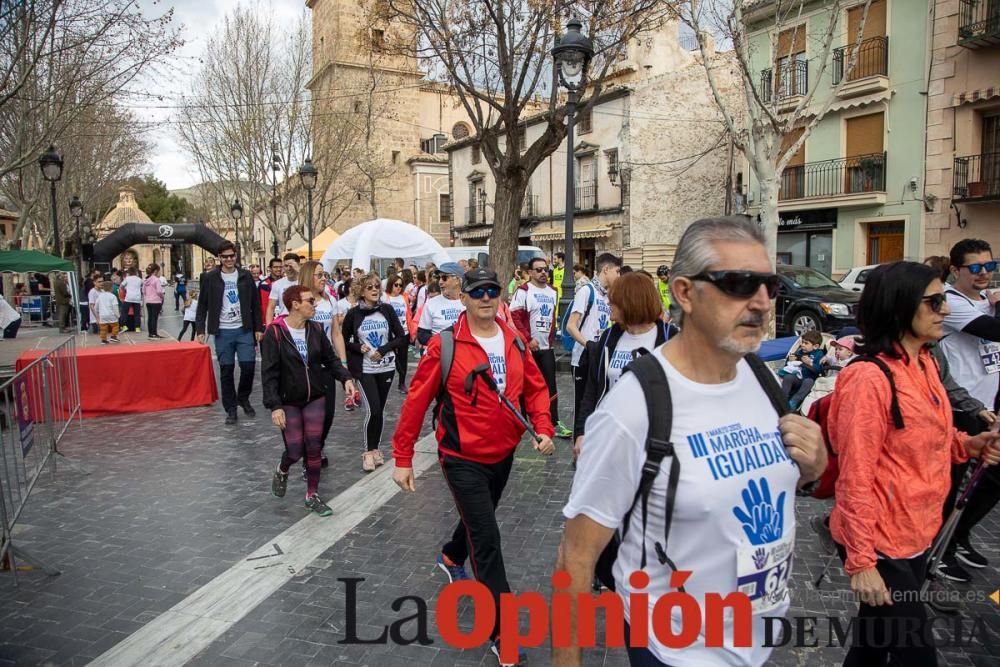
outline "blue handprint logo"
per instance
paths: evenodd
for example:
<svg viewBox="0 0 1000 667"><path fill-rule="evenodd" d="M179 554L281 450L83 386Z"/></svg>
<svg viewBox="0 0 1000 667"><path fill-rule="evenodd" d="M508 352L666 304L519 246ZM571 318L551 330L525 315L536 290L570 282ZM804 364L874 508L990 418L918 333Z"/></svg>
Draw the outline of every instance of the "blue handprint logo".
<svg viewBox="0 0 1000 667"><path fill-rule="evenodd" d="M230 304L236 304L239 300L238 294L236 290L230 290L226 292L226 297Z"/></svg>
<svg viewBox="0 0 1000 667"><path fill-rule="evenodd" d="M547 317L551 315L552 311L552 307L547 304L541 304L539 307L539 314L543 317Z"/></svg>
<svg viewBox="0 0 1000 667"><path fill-rule="evenodd" d="M783 535L783 520L785 492L781 492L777 499L777 503L772 503L770 490L766 478L761 478L759 487L756 481L750 480L746 489L741 492L745 508L733 507L733 512L737 519L742 523L742 527L752 545L762 545L778 540Z"/></svg>
<svg viewBox="0 0 1000 667"><path fill-rule="evenodd" d="M367 334L366 339L370 347L375 348L379 347L381 339L377 331L372 331Z"/></svg>
<svg viewBox="0 0 1000 667"><path fill-rule="evenodd" d="M766 564L769 558L769 552L762 547L759 547L754 553L752 557L754 565L758 570L762 570Z"/></svg>
<svg viewBox="0 0 1000 667"><path fill-rule="evenodd" d="M607 328L609 323L607 314L601 313L598 322L598 327L600 331L602 331Z"/></svg>

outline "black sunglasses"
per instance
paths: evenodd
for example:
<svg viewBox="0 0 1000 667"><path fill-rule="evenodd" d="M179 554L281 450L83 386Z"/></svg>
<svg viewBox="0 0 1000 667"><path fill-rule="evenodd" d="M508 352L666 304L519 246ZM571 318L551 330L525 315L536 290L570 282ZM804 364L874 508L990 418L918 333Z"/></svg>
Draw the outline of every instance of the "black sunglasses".
<svg viewBox="0 0 1000 667"><path fill-rule="evenodd" d="M689 277L690 280L709 282L728 296L743 299L752 298L759 290L762 285L766 287L769 298L775 299L782 281L777 274L748 271L707 271Z"/></svg>
<svg viewBox="0 0 1000 667"><path fill-rule="evenodd" d="M495 286L489 286L487 287L478 287L468 292L468 294L472 299L479 300L485 295L488 295L490 299L498 298L500 294L500 288Z"/></svg>
<svg viewBox="0 0 1000 667"><path fill-rule="evenodd" d="M996 272L999 263L995 260L982 263L975 263L961 266L958 268L968 268L969 272L975 275L981 273L984 269L988 272Z"/></svg>
<svg viewBox="0 0 1000 667"><path fill-rule="evenodd" d="M937 293L931 295L923 296L920 301L927 303L933 313L938 313L941 311L942 306L946 300L946 297L944 293Z"/></svg>
<svg viewBox="0 0 1000 667"><path fill-rule="evenodd" d="M236 255L234 254L222 254L224 255L219 255L220 259L235 259Z"/></svg>

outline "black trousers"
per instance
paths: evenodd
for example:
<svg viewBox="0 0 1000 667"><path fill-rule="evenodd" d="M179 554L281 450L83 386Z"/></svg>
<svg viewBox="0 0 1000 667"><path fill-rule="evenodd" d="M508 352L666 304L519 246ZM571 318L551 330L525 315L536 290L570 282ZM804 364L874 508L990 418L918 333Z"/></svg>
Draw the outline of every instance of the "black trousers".
<svg viewBox="0 0 1000 667"><path fill-rule="evenodd" d="M494 464L484 464L446 456L441 457L440 463L444 477L451 491L461 519L450 540L442 549L442 553L456 564L461 565L471 556L472 568L475 579L487 587L493 595L496 609L500 608L500 594L510 593L501 548L501 538L495 511L509 477L514 456L513 451L508 457ZM499 628L499 615L490 637L495 639Z"/></svg>
<svg viewBox="0 0 1000 667"><path fill-rule="evenodd" d="M190 340L194 341L196 333L196 323L188 320L184 320L182 328L178 336L178 341L182 340L189 326L191 330L191 336Z"/></svg>
<svg viewBox="0 0 1000 667"><path fill-rule="evenodd" d="M153 336L158 335L158 321L163 305L162 303L146 303L147 315L147 319L148 335Z"/></svg>
<svg viewBox="0 0 1000 667"><path fill-rule="evenodd" d="M408 360L409 346L407 345L401 352L397 350L395 357L395 367L399 377L399 387L406 387L406 379L408 367Z"/></svg>
<svg viewBox="0 0 1000 667"><path fill-rule="evenodd" d="M982 476L976 489L973 493L958 523L948 550L953 553L956 542L967 542L974 527L990 513L1000 499L1000 470L995 466L990 466ZM943 508L943 514L945 521L951 512L957 499L960 487L970 463L954 464L951 473L952 485ZM974 415L967 413L954 413L955 427L972 435L980 434L984 429L984 424Z"/></svg>
<svg viewBox="0 0 1000 667"><path fill-rule="evenodd" d="M582 400L584 396L586 387L586 376L583 374L578 366L571 366L574 382L574 421L581 408Z"/></svg>
<svg viewBox="0 0 1000 667"><path fill-rule="evenodd" d="M875 566L893 597L893 605L874 606L860 603L853 633L853 643L844 660L843 667L869 667L875 665L904 665L908 667L937 667L938 661L936 647L922 644L921 639L924 635L933 636L932 630L927 627L927 614L925 605L919 598L918 594L925 577L927 552L915 558L909 559L880 558ZM843 545L837 544L837 549L842 561L847 559ZM911 636L904 642L903 637L907 634ZM915 632L906 632L911 628L916 628Z"/></svg>
<svg viewBox="0 0 1000 667"><path fill-rule="evenodd" d="M186 298L186 291L179 291L175 290L174 294L175 304L175 312L180 311L180 306L185 302Z"/></svg>
<svg viewBox="0 0 1000 667"><path fill-rule="evenodd" d="M365 431L366 451L372 451L378 449L383 431L384 423L384 410L391 387L394 370L381 373L363 373L359 384L363 402L367 412L365 420Z"/></svg>
<svg viewBox="0 0 1000 667"><path fill-rule="evenodd" d="M255 371L255 362L240 362L240 375L238 388L235 381L235 364L220 365L220 396L222 405L225 411L228 412L249 401L252 389Z"/></svg>
<svg viewBox="0 0 1000 667"><path fill-rule="evenodd" d="M546 350L538 350L532 352L533 357L543 376L548 387L550 396L550 413L553 425L559 423L556 377L556 369L555 352L551 349Z"/></svg>

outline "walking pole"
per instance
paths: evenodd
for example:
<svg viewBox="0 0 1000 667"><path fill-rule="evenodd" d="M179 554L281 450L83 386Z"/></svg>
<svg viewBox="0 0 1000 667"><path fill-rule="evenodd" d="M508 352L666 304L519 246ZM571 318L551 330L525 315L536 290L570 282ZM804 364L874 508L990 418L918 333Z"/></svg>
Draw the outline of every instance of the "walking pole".
<svg viewBox="0 0 1000 667"><path fill-rule="evenodd" d="M535 431L530 423L521 413L511 401L499 390L495 380L490 373L490 366L487 362L475 367L466 378L465 391L467 395L471 394L473 385L477 376L481 378L488 388L496 394L501 402L508 408L527 431L536 443L541 443L541 438Z"/></svg>

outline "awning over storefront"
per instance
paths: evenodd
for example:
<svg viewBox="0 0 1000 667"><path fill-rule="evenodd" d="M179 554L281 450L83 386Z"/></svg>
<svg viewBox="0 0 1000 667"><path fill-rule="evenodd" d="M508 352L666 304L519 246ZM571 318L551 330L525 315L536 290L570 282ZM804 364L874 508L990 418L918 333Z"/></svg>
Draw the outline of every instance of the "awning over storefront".
<svg viewBox="0 0 1000 667"><path fill-rule="evenodd" d="M966 91L956 94L953 99L953 106L958 106L967 103L971 103L991 99L995 97L1000 97L1000 82L991 86L969 91Z"/></svg>
<svg viewBox="0 0 1000 667"><path fill-rule="evenodd" d="M830 230L837 228L837 209L833 208L821 209L794 211L784 211L779 213L779 222L778 233Z"/></svg>
<svg viewBox="0 0 1000 667"><path fill-rule="evenodd" d="M541 241L555 241L565 239L565 231L561 222L558 226L548 225L541 225L531 233L531 239L536 242ZM573 239L600 238L610 236L613 230L607 225L589 226L574 225Z"/></svg>
<svg viewBox="0 0 1000 667"><path fill-rule="evenodd" d="M455 233L459 238L467 240L485 239L489 237L491 233L491 227L469 229L465 229L460 227L455 229Z"/></svg>

